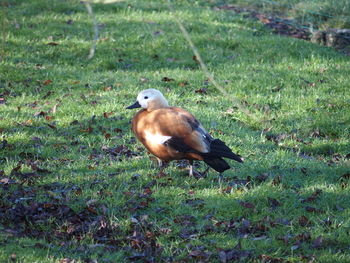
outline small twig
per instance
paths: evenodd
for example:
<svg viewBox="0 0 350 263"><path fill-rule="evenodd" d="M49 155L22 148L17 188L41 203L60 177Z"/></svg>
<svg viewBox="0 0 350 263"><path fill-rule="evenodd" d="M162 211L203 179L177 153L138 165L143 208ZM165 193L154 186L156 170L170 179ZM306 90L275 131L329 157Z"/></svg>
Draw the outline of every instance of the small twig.
<svg viewBox="0 0 350 263"><path fill-rule="evenodd" d="M7 12L6 14L7 8L7 3L8 2L4 1L2 3L2 22L1 20L2 28L2 34L1 51L0 62L4 61L5 60L6 52L6 47L7 29Z"/></svg>
<svg viewBox="0 0 350 263"><path fill-rule="evenodd" d="M84 1L83 3L84 3L87 10L93 21L93 23L94 37L92 45L90 49L88 59L92 59L95 53L97 41L99 37L99 31L97 22L94 14L93 11L92 7L88 1Z"/></svg>
<svg viewBox="0 0 350 263"><path fill-rule="evenodd" d="M231 100L234 105L252 119L257 120L257 117L252 114L238 99L234 97L225 90L221 85L217 83L213 76L213 75L208 69L205 63L204 63L198 50L194 44L189 34L182 23L177 16L173 15L174 18L184 36L193 52L202 70L207 77L210 82L225 96ZM169 8L172 12L174 15L174 10L171 4L171 0L168 0L169 6Z"/></svg>

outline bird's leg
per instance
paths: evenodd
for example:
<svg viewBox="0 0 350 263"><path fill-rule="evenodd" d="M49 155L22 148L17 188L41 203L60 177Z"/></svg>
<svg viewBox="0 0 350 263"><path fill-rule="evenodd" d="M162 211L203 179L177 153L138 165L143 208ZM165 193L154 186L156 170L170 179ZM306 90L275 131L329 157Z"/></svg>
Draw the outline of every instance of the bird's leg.
<svg viewBox="0 0 350 263"><path fill-rule="evenodd" d="M165 176L167 175L163 172L166 167L168 166L169 162L165 161L162 160L158 158L158 162L160 170L158 174L158 176L162 177Z"/></svg>
<svg viewBox="0 0 350 263"><path fill-rule="evenodd" d="M220 173L219 174L218 180L219 188L222 189L222 185L223 175L224 174Z"/></svg>
<svg viewBox="0 0 350 263"><path fill-rule="evenodd" d="M198 179L199 178L203 178L205 175L207 171L207 170L203 173L196 171L195 171L193 163L193 160L189 160L190 167L189 168L189 175L190 177L193 176Z"/></svg>
<svg viewBox="0 0 350 263"><path fill-rule="evenodd" d="M189 160L190 167L189 168L189 176L192 177L193 175L193 160Z"/></svg>
<svg viewBox="0 0 350 263"><path fill-rule="evenodd" d="M157 158L159 168L162 168L163 164L163 161L161 159Z"/></svg>
<svg viewBox="0 0 350 263"><path fill-rule="evenodd" d="M163 172L164 169L168 167L168 162L162 162L162 164L160 168L160 172Z"/></svg>
<svg viewBox="0 0 350 263"><path fill-rule="evenodd" d="M208 165L207 167L203 173L204 176L207 174L210 168Z"/></svg>

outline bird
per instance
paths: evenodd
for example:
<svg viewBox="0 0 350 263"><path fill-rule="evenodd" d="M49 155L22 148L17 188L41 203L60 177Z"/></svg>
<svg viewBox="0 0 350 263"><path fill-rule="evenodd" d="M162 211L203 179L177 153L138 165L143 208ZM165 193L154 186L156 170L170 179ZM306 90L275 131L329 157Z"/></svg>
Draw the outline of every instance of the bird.
<svg viewBox="0 0 350 263"><path fill-rule="evenodd" d="M214 138L205 130L200 122L190 113L183 108L169 106L168 102L160 91L156 89L147 89L140 92L135 103L125 108L128 109L143 108L136 113L131 122L132 130L136 137L147 149L152 154L157 157L158 162L161 174L171 160L188 160L190 164L189 175L192 176L196 173L193 168L193 160L203 161L209 166L221 174L226 170L230 169L229 164L222 158L227 158L242 163L243 159L240 155L233 153L231 149L222 141Z"/></svg>

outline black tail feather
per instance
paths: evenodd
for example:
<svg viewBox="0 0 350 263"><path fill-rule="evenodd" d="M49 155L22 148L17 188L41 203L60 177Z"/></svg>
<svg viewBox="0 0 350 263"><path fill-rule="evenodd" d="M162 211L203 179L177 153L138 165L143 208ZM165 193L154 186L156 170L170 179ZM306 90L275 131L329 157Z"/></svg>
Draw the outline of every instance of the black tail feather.
<svg viewBox="0 0 350 263"><path fill-rule="evenodd" d="M226 146L224 142L218 139L214 139L210 144L210 152L204 154L200 154L204 157L204 162L217 171L221 173L230 168L229 164L223 159L221 158L227 158L232 159L241 163L243 162L242 158L238 155L232 152L232 150L227 146Z"/></svg>
<svg viewBox="0 0 350 263"><path fill-rule="evenodd" d="M224 142L218 139L215 139L211 142L210 147L210 151L211 152L207 153L209 159L210 157L214 158L221 157L232 159L241 163L243 162L242 157L232 152L232 150L227 146L226 146Z"/></svg>
<svg viewBox="0 0 350 263"><path fill-rule="evenodd" d="M226 161L221 158L207 159L205 157L204 162L207 164L211 167L218 172L222 173L223 172L226 170L230 169L230 167Z"/></svg>

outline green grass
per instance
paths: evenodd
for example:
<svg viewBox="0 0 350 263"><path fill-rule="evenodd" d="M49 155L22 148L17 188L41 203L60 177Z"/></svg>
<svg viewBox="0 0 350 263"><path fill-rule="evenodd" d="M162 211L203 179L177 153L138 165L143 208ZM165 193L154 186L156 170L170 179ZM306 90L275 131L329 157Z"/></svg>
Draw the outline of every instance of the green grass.
<svg viewBox="0 0 350 263"><path fill-rule="evenodd" d="M295 23L298 28L301 25L309 27L322 29L335 28L350 28L350 2L347 0L236 0L224 1L208 0L204 1L215 5L218 3L225 4L227 3L253 8L266 13L271 13L289 17L295 19Z"/></svg>
<svg viewBox="0 0 350 263"><path fill-rule="evenodd" d="M95 57L87 60L92 38L91 21L83 5L76 1L10 1L2 13L3 31L6 41L1 50L4 56L0 66L0 93L6 102L0 105L0 220L0 262L9 262L83 262L112 262L135 261L220 262L219 254L235 248L241 261L269 262L267 255L275 261L306 262L315 256L316 262L349 262L350 198L348 183L350 143L349 139L350 103L349 83L350 63L348 58L331 49L300 40L273 35L259 23L225 11L216 11L201 3L179 1L175 8L175 15L181 18L208 66L229 94L237 98L252 112L256 119L246 116L233 107L231 101L206 82L206 78L193 59L193 55L165 4L161 1L130 1L107 5L94 5L94 11L101 29ZM213 136L221 139L246 159L245 164L231 163L233 168L225 172L223 180L212 169L204 179L189 178L186 170L176 167L175 162L166 171L168 176L157 178L157 171L140 143L136 143L130 130L130 120L136 112L124 109L135 101L138 92L147 88L157 88L163 92L171 104L186 108L196 116ZM202 88L208 89L206 94L194 92ZM174 78L170 83L162 81L163 77ZM59 45L48 45L52 41Z"/></svg>

